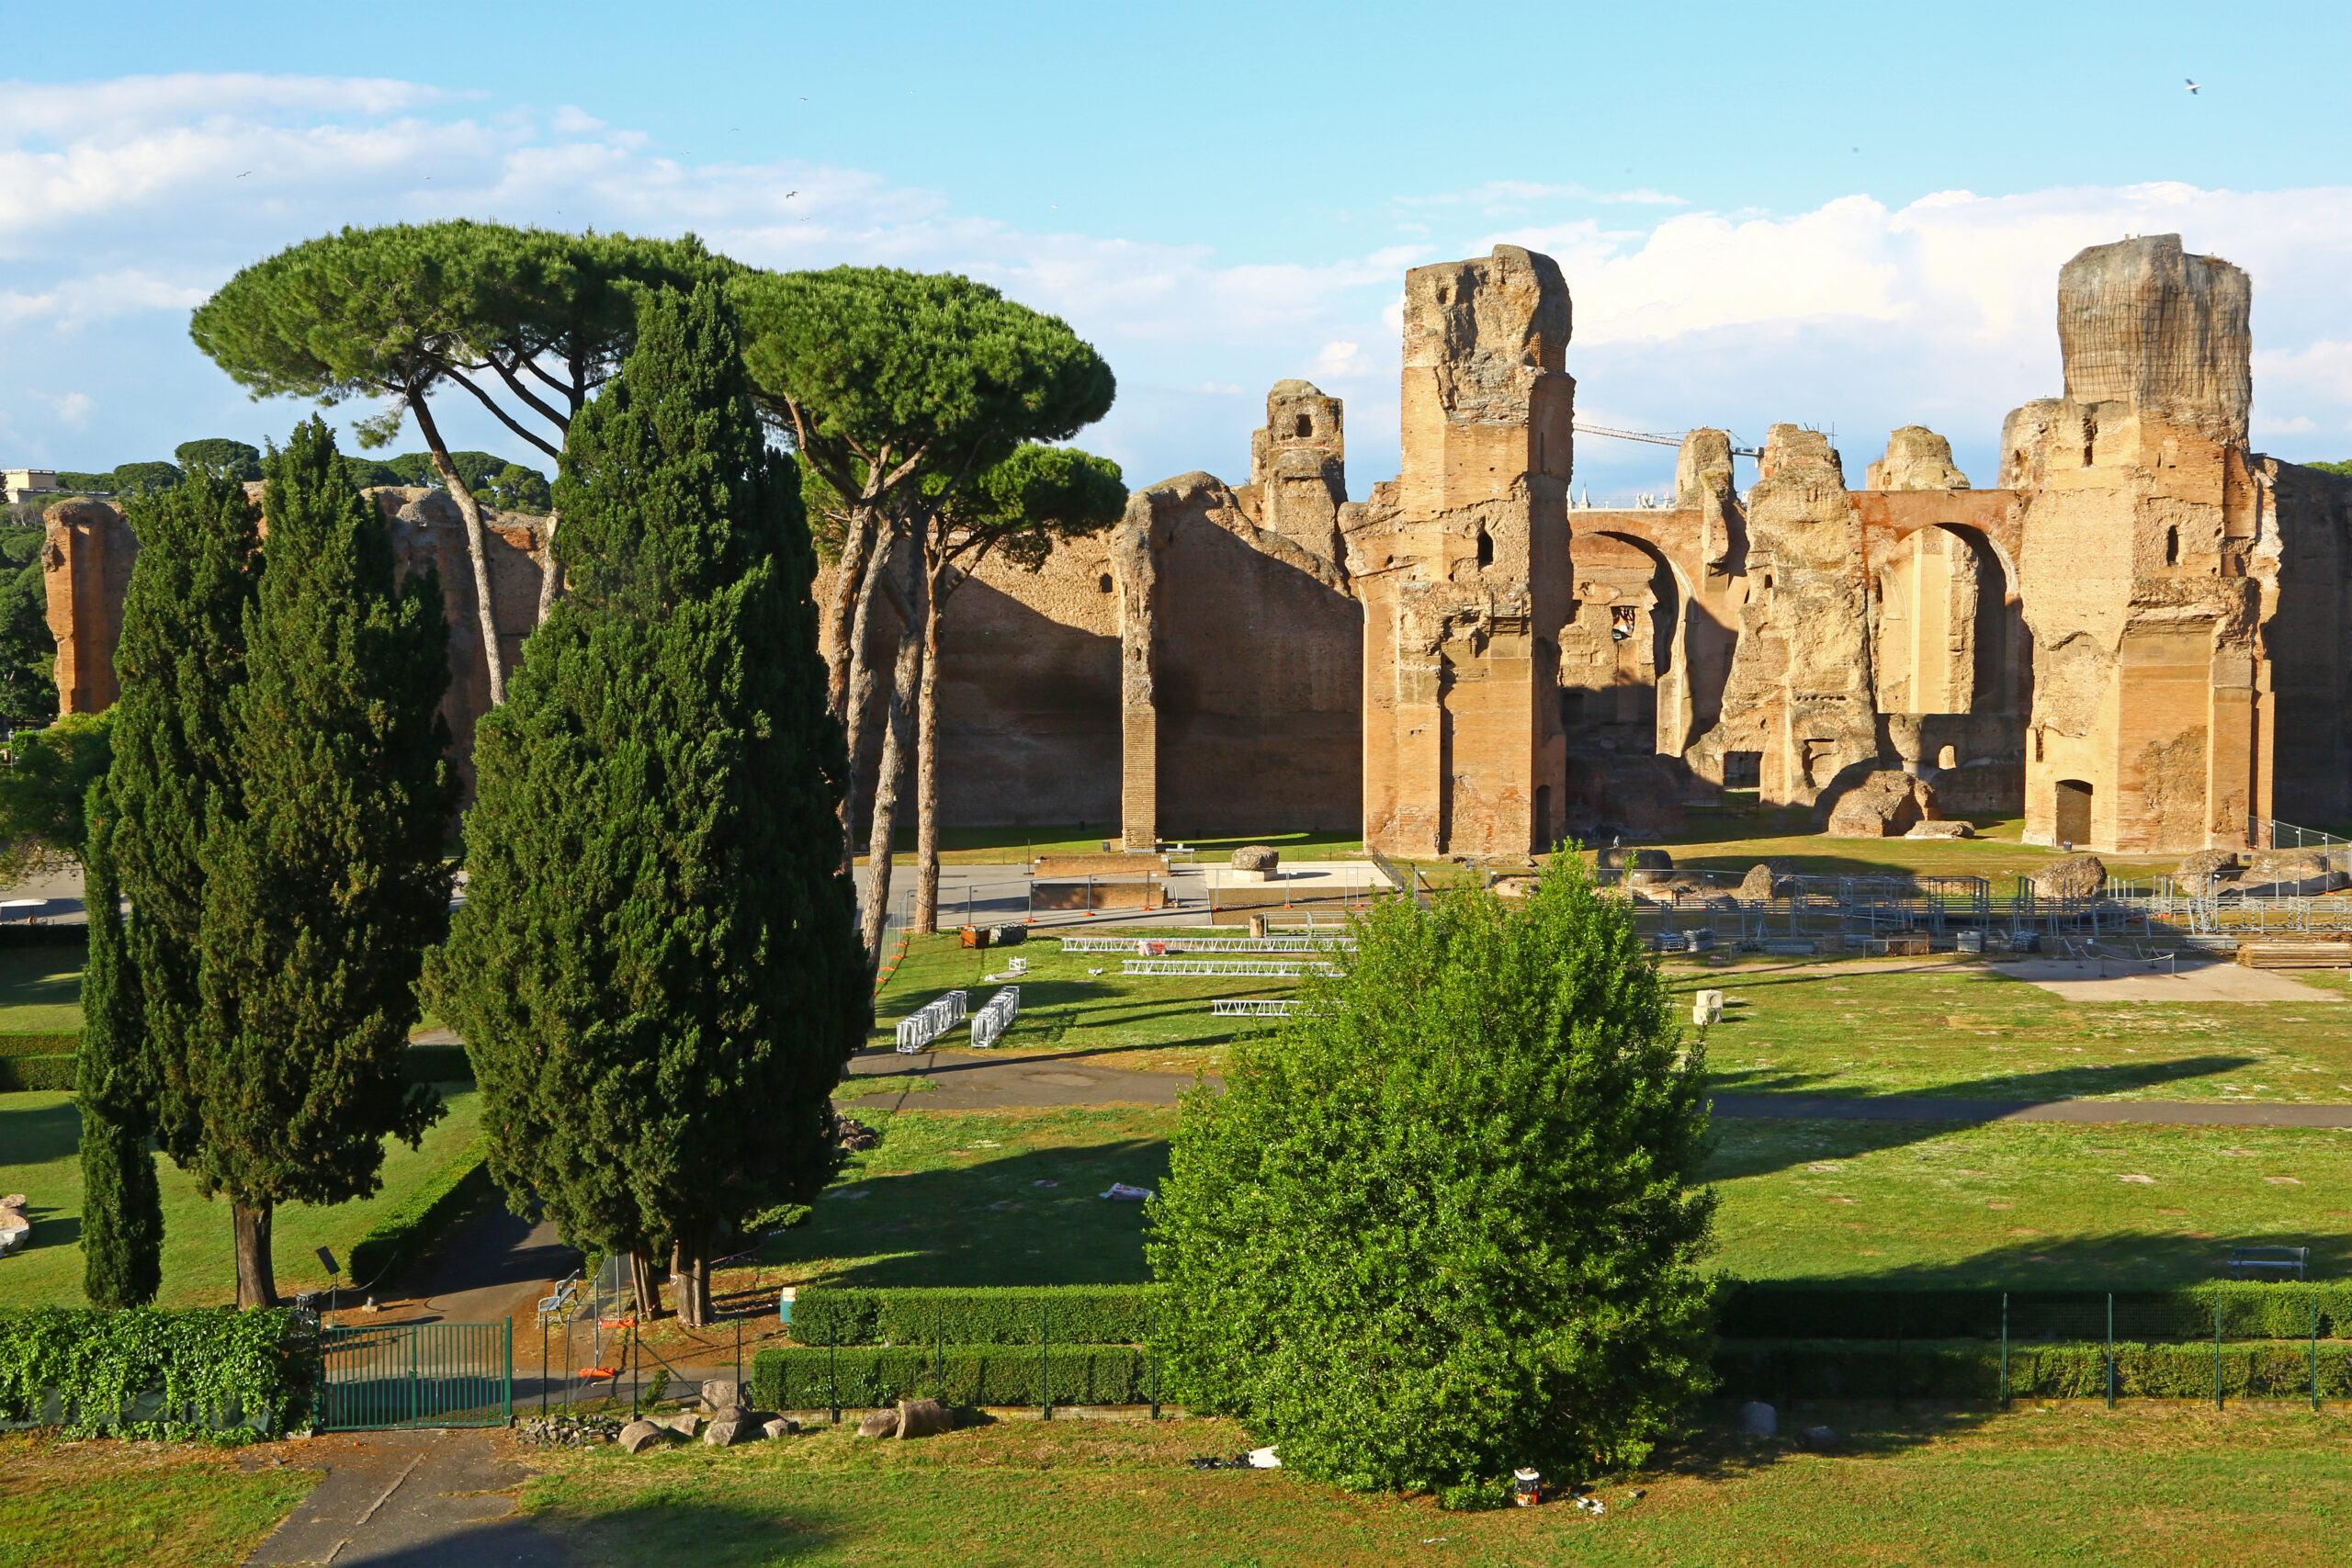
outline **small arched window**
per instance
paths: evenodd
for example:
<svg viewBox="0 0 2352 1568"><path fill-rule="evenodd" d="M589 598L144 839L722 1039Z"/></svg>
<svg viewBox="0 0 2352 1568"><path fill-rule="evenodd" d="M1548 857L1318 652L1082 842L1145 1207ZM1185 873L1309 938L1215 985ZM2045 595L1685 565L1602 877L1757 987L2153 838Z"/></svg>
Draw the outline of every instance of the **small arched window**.
<svg viewBox="0 0 2352 1568"><path fill-rule="evenodd" d="M1313 433L1312 420L1308 414L1301 413L1295 417L1293 434L1295 438L1303 439L1311 436Z"/></svg>
<svg viewBox="0 0 2352 1568"><path fill-rule="evenodd" d="M2165 563L2167 567L2177 566L2179 558L2179 546L2178 528L2175 526L2168 526L2165 533Z"/></svg>
<svg viewBox="0 0 2352 1568"><path fill-rule="evenodd" d="M1495 552L1492 536L1482 527L1477 536L1477 563L1482 568L1489 567L1494 563Z"/></svg>

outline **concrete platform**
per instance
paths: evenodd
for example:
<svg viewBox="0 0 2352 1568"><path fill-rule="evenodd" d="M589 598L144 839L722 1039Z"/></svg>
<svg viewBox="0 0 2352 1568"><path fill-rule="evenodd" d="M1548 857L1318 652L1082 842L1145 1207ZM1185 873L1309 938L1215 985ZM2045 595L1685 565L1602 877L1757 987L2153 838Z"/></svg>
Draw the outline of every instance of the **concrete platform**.
<svg viewBox="0 0 2352 1568"><path fill-rule="evenodd" d="M2179 961L2176 971L2161 961L2154 966L2141 961L2070 961L2049 959L2018 960L1987 966L1985 974L2029 983L2065 999L2083 1002L2290 1002L2318 1006L2343 1004L2345 994L2301 983L2284 973L2247 969L2229 961L2201 958Z"/></svg>

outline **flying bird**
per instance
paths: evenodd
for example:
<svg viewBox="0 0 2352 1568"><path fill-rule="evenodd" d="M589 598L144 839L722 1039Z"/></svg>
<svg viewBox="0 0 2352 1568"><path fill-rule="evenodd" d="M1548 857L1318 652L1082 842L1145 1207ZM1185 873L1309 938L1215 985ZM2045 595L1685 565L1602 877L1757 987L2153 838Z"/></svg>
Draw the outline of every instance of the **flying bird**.
<svg viewBox="0 0 2352 1568"><path fill-rule="evenodd" d="M2200 85L2193 80L2185 78L2186 90L2192 96L2198 94Z"/></svg>
<svg viewBox="0 0 2352 1568"><path fill-rule="evenodd" d="M252 171L248 170L234 177L241 179L249 175Z"/></svg>

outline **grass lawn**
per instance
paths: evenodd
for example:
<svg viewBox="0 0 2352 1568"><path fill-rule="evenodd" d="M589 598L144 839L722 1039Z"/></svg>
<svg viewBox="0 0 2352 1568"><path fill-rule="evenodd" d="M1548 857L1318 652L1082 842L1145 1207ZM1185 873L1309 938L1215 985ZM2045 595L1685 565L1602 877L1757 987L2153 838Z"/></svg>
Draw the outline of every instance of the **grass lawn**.
<svg viewBox="0 0 2352 1568"><path fill-rule="evenodd" d="M2206 1280L2232 1245L2310 1245L2316 1276L2342 1277L2352 1254L2352 1134L2324 1130L1723 1119L1708 1175L1721 1196L1713 1268L1741 1278L2007 1288L2154 1288ZM1113 1180L1155 1187L1166 1172L1170 1108L1072 1109L951 1113L910 1110L874 1118L886 1135L819 1199L807 1224L773 1239L750 1268L727 1271L718 1285L736 1311L772 1316L778 1284L981 1285L1147 1280L1140 1210L1096 1197Z"/></svg>
<svg viewBox="0 0 2352 1568"><path fill-rule="evenodd" d="M0 1568L41 1568L68 1563L85 1568L119 1564L155 1568L223 1568L243 1562L255 1546L319 1480L315 1471L266 1467L248 1470L243 1456L186 1445L112 1442L61 1442L32 1435L0 1437Z"/></svg>
<svg viewBox="0 0 2352 1568"><path fill-rule="evenodd" d="M62 1092L0 1093L0 1192L25 1192L35 1224L28 1248L0 1261L0 1307L84 1303L79 1237L81 1181L77 1154L78 1115L70 1095ZM350 1246L413 1187L463 1156L480 1128L479 1099L471 1082L439 1085L448 1110L414 1151L395 1141L389 1148L382 1171L385 1186L371 1199L326 1207L288 1205L276 1212L273 1244L280 1291L312 1288L328 1282L311 1250L328 1245L347 1264ZM235 1299L228 1205L204 1200L187 1173L157 1156L165 1225L160 1306L217 1305Z"/></svg>
<svg viewBox="0 0 2352 1568"><path fill-rule="evenodd" d="M42 947L0 947L0 1033L36 1033L78 1031L82 1024L80 1002L84 955L81 948L70 946Z"/></svg>
<svg viewBox="0 0 2352 1568"><path fill-rule="evenodd" d="M2341 1003L2316 988L2309 1009L2290 1003L2073 1002L2007 976L1999 964L1951 964L1920 971L1874 974L1860 965L1793 965L1782 961L1673 977L1678 994L1706 986L1725 989L1726 1015L1706 1036L1710 1066L1724 1091L2023 1100L2072 1099L2335 1102L2352 1100L2352 1022ZM2333 977L2318 984L2341 995L2344 982Z"/></svg>
<svg viewBox="0 0 2352 1568"><path fill-rule="evenodd" d="M1566 1506L1444 1514L1423 1499L1347 1495L1282 1472L1192 1472L1190 1455L1237 1452L1250 1440L1230 1423L1003 1422L910 1444L860 1442L842 1428L776 1444L719 1450L691 1447L633 1460L608 1450L555 1451L522 1505L592 1564L667 1564L687 1540L701 1568L786 1563L931 1564L1280 1564L1308 1568L1371 1563L1773 1565L2124 1562L2157 1564L2336 1563L2352 1515L2352 1476L2340 1459L2351 1429L2344 1416L2265 1407L2127 1406L2113 1412L2087 1404L2001 1414L1824 1406L1784 1413L1784 1423L1829 1424L1849 1438L1842 1452L1817 1456L1729 1435L1728 1413L1643 1472L1605 1483L1600 1519Z"/></svg>

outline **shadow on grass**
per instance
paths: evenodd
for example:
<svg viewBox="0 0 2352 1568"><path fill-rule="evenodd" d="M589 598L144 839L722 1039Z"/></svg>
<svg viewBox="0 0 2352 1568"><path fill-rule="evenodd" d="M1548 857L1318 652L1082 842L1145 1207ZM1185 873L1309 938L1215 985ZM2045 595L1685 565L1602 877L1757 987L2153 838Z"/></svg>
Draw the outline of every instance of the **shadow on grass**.
<svg viewBox="0 0 2352 1568"><path fill-rule="evenodd" d="M1882 1100L1990 1101L2009 1104L2041 1103L2130 1091L2223 1074L2259 1065L2256 1056L2218 1055L2180 1058L2172 1061L2099 1066L2013 1074L1924 1085L1889 1096L1836 1087L1812 1088L1831 1082L1833 1074L1760 1067L1710 1073L1714 1091L1742 1094L1792 1094L1812 1092L1820 1098L1851 1101L1860 1109ZM1943 1124L1979 1124L1998 1117L1984 1111L1964 1113L1956 1111Z"/></svg>
<svg viewBox="0 0 2352 1568"><path fill-rule="evenodd" d="M1982 1428L2000 1413L1989 1402L1981 1407L1955 1403L1917 1401L1900 1405L1846 1401L1792 1401L1776 1407L1780 1434L1772 1438L1752 1438L1740 1430L1741 1402L1710 1400L1697 1408L1692 1422L1679 1437L1661 1444L1643 1471L1623 1480L1636 1483L1647 1477L1677 1476L1717 1483L1757 1474L1805 1451L1801 1438L1804 1428L1826 1425L1838 1435L1836 1453L1848 1458L1887 1458Z"/></svg>
<svg viewBox="0 0 2352 1568"><path fill-rule="evenodd" d="M78 1109L71 1100L46 1106L0 1108L0 1156L9 1165L38 1165L72 1157L79 1146ZM0 1106L7 1106L7 1100L0 1100Z"/></svg>
<svg viewBox="0 0 2352 1568"><path fill-rule="evenodd" d="M1966 1289L2040 1292L2071 1291L2133 1292L2169 1289L2218 1278L2232 1248L2241 1247L2309 1246L2312 1279L2340 1279L2352 1264L2352 1234L2314 1229L2302 1232L2161 1233L2115 1231L2030 1237L1948 1261L1873 1268L1865 1275L1826 1274L1774 1276L1771 1285L1831 1286L1847 1283L1859 1292ZM2019 1304L2012 1331L2020 1337L2040 1337Z"/></svg>
<svg viewBox="0 0 2352 1568"><path fill-rule="evenodd" d="M851 1188L832 1188L815 1203L808 1222L770 1241L757 1258L762 1265L834 1261L838 1267L808 1283L887 1287L1141 1283L1151 1279L1142 1253L1144 1228L1140 1205L1111 1202L1097 1196L1114 1181L1157 1189L1168 1171L1168 1142L1162 1137L1022 1151L952 1168L861 1179Z"/></svg>

